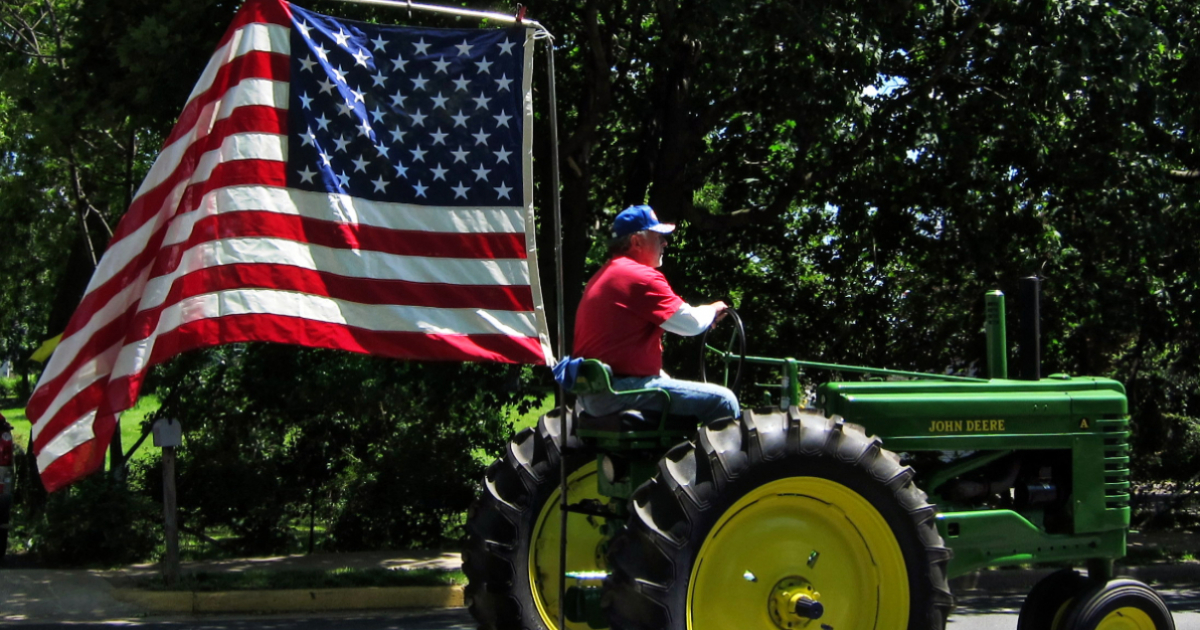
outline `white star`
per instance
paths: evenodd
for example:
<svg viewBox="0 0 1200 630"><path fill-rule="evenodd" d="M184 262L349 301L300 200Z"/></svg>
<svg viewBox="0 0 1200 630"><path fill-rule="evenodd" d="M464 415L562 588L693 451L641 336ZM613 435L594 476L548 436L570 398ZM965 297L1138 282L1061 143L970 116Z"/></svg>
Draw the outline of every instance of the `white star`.
<svg viewBox="0 0 1200 630"><path fill-rule="evenodd" d="M398 54L396 58L391 61L393 65L393 71L403 71L408 61Z"/></svg>
<svg viewBox="0 0 1200 630"><path fill-rule="evenodd" d="M415 195L419 197L426 197L426 193L427 187L423 185L419 180L418 183L413 186L415 190Z"/></svg>
<svg viewBox="0 0 1200 630"><path fill-rule="evenodd" d="M499 198L510 199L509 193L512 189L505 184L503 182L499 187L495 187Z"/></svg>
<svg viewBox="0 0 1200 630"><path fill-rule="evenodd" d="M309 31L311 27L306 24L302 21L298 21L296 24L297 29L301 31L305 39L310 39Z"/></svg>
<svg viewBox="0 0 1200 630"><path fill-rule="evenodd" d="M427 116L428 115L424 115L419 109L415 112L417 113L409 114L413 121L413 126L423 126L424 121Z"/></svg>
<svg viewBox="0 0 1200 630"><path fill-rule="evenodd" d="M320 93L325 93L332 94L335 84L331 82L326 79L322 79L322 80L318 82L321 87Z"/></svg>
<svg viewBox="0 0 1200 630"><path fill-rule="evenodd" d="M443 167L439 163L437 167L432 170L434 177L434 181L439 180L445 181L445 174L449 171Z"/></svg>
<svg viewBox="0 0 1200 630"><path fill-rule="evenodd" d="M335 77L339 83L346 83L345 75L340 66L331 70L331 72Z"/></svg>
<svg viewBox="0 0 1200 630"><path fill-rule="evenodd" d="M419 146L409 151L413 157L413 162L424 162L423 158L427 151L423 150Z"/></svg>
<svg viewBox="0 0 1200 630"><path fill-rule="evenodd" d="M377 71L373 76L372 74L373 87L384 87L387 76Z"/></svg>
<svg viewBox="0 0 1200 630"><path fill-rule="evenodd" d="M454 163L461 162L466 163L466 158L470 151L463 150L460 145L458 150L450 152L455 156Z"/></svg>
<svg viewBox="0 0 1200 630"><path fill-rule="evenodd" d="M327 118L326 118L322 112L321 116L315 119L318 125L322 131L328 131L328 126L331 121Z"/></svg>
<svg viewBox="0 0 1200 630"><path fill-rule="evenodd" d="M304 170L298 172L301 178L301 182L311 184L313 183L313 178L317 173L314 171L309 170L307 166Z"/></svg>
<svg viewBox="0 0 1200 630"><path fill-rule="evenodd" d="M416 49L417 54L427 55L430 44L425 43L422 37L418 42L413 44Z"/></svg>
<svg viewBox="0 0 1200 630"><path fill-rule="evenodd" d="M388 157L389 147L385 144L380 143L375 145L377 152L386 160Z"/></svg>
<svg viewBox="0 0 1200 630"><path fill-rule="evenodd" d="M508 157L512 153L503 147L498 151L493 152L497 158L497 163L502 162L509 163Z"/></svg>
<svg viewBox="0 0 1200 630"><path fill-rule="evenodd" d="M414 85L414 89L425 91L425 84L429 81L423 77L423 74L418 74L416 78L411 79Z"/></svg>
<svg viewBox="0 0 1200 630"><path fill-rule="evenodd" d="M336 151L341 152L346 152L349 144L352 140L340 135L335 139Z"/></svg>
<svg viewBox="0 0 1200 630"><path fill-rule="evenodd" d="M340 115L353 116L354 109L347 101L342 101L337 104L338 111Z"/></svg>
<svg viewBox="0 0 1200 630"><path fill-rule="evenodd" d="M487 181L487 176L491 169L487 169L483 167L482 162L479 167L473 170L477 177L477 181Z"/></svg>
<svg viewBox="0 0 1200 630"><path fill-rule="evenodd" d="M448 73L448 67L451 63L443 58L439 60L433 62L436 67L435 74L440 73Z"/></svg>
<svg viewBox="0 0 1200 630"><path fill-rule="evenodd" d="M463 185L461 181L460 181L459 185L451 188L456 192L455 198L466 198L466 194L471 188Z"/></svg>
<svg viewBox="0 0 1200 630"><path fill-rule="evenodd" d="M499 45L502 50L501 55L508 54L512 55L512 48L515 44L514 42L510 42L507 38L505 42Z"/></svg>
<svg viewBox="0 0 1200 630"><path fill-rule="evenodd" d="M365 49L360 49L357 53L353 55L357 65L361 65L365 68L369 68L368 61L371 57L366 53Z"/></svg>
<svg viewBox="0 0 1200 630"><path fill-rule="evenodd" d="M391 134L393 143L401 143L406 132L397 125L392 129L388 131Z"/></svg>
<svg viewBox="0 0 1200 630"><path fill-rule="evenodd" d="M311 104L313 100L310 96L309 98L306 93L301 93L299 97L302 102L302 108L307 110L311 110Z"/></svg>
<svg viewBox="0 0 1200 630"><path fill-rule="evenodd" d="M335 175L339 181L339 187L341 188L348 187L350 177L340 172Z"/></svg>
<svg viewBox="0 0 1200 630"><path fill-rule="evenodd" d="M324 165L324 166L329 167L331 166L331 157L323 152L319 153L319 157Z"/></svg>
<svg viewBox="0 0 1200 630"><path fill-rule="evenodd" d="M491 99L492 98L488 97L481 93L480 95L472 98L477 104L477 108L481 108L486 109Z"/></svg>
<svg viewBox="0 0 1200 630"><path fill-rule="evenodd" d="M502 74L501 78L496 80L497 85L499 86L497 91L510 91L509 85L514 81L507 78L506 74Z"/></svg>
<svg viewBox="0 0 1200 630"><path fill-rule="evenodd" d="M385 112L377 107L376 107L370 111L374 123L382 123L385 115Z"/></svg>
<svg viewBox="0 0 1200 630"><path fill-rule="evenodd" d="M477 133L471 134L476 140L476 144L479 145L481 144L486 146L487 140L491 135L485 132L484 132L481 125L480 129Z"/></svg>
<svg viewBox="0 0 1200 630"><path fill-rule="evenodd" d="M449 134L442 132L439 127L436 133L431 134L433 138L433 144L436 145L441 144L445 144L444 140Z"/></svg>
<svg viewBox="0 0 1200 630"><path fill-rule="evenodd" d="M328 61L327 51L326 51L321 44L317 44L313 49L316 53L319 58L323 61Z"/></svg>
<svg viewBox="0 0 1200 630"><path fill-rule="evenodd" d="M459 56L469 56L470 51L473 46L468 44L466 39L464 39L462 44L456 45L455 46L459 51Z"/></svg>
<svg viewBox="0 0 1200 630"><path fill-rule="evenodd" d="M355 102L365 102L364 94L361 92L355 90L351 90L351 94L352 94Z"/></svg>
<svg viewBox="0 0 1200 630"><path fill-rule="evenodd" d="M508 115L503 111L494 116L497 123L497 127L509 127L508 122L512 117Z"/></svg>
<svg viewBox="0 0 1200 630"><path fill-rule="evenodd" d="M471 81L460 76L458 79L453 80L453 83L455 83L457 91L468 91L468 87Z"/></svg>
<svg viewBox="0 0 1200 630"><path fill-rule="evenodd" d="M343 32L343 31L340 27L338 33L331 35L337 41L338 45L345 48L348 42L349 35Z"/></svg>
<svg viewBox="0 0 1200 630"><path fill-rule="evenodd" d="M301 135L302 141L302 146L315 146L316 137L310 127L306 133Z"/></svg>
<svg viewBox="0 0 1200 630"><path fill-rule="evenodd" d="M478 68L477 73L486 73L490 74L490 67L494 63L489 61L485 57L480 61L476 62Z"/></svg>
<svg viewBox="0 0 1200 630"><path fill-rule="evenodd" d="M399 109L403 108L404 101L406 97L398 90L390 97L392 102L393 106Z"/></svg>
<svg viewBox="0 0 1200 630"><path fill-rule="evenodd" d="M382 175L380 175L377 179L372 181L372 183L374 186L374 192L386 192L386 186L389 184L383 180Z"/></svg>
<svg viewBox="0 0 1200 630"><path fill-rule="evenodd" d="M306 55L305 59L299 60L303 67L301 71L313 72L313 67L318 63L314 60L312 60L311 56Z"/></svg>
<svg viewBox="0 0 1200 630"><path fill-rule="evenodd" d="M394 165L393 165L397 172L398 176L407 179L407 172L408 168L404 166L401 162L398 162Z"/></svg>
<svg viewBox="0 0 1200 630"><path fill-rule="evenodd" d="M466 128L466 123L470 115L462 114L460 110L460 113L452 116L455 121L454 127L462 126Z"/></svg>
<svg viewBox="0 0 1200 630"><path fill-rule="evenodd" d="M444 96L439 93L439 95L432 97L434 104L433 110L434 109L440 108L444 109L448 98Z"/></svg>
<svg viewBox="0 0 1200 630"><path fill-rule="evenodd" d="M374 51L379 52L385 52L387 41L383 39L381 35L377 35L377 39L370 40L372 44Z"/></svg>
<svg viewBox="0 0 1200 630"><path fill-rule="evenodd" d="M373 137L373 131L371 126L369 122L364 119L358 126L359 134L366 137L371 138Z"/></svg>
<svg viewBox="0 0 1200 630"><path fill-rule="evenodd" d="M370 161L364 159L360 156L358 159L352 160L352 163L355 164L355 172L361 172L366 173L366 168Z"/></svg>

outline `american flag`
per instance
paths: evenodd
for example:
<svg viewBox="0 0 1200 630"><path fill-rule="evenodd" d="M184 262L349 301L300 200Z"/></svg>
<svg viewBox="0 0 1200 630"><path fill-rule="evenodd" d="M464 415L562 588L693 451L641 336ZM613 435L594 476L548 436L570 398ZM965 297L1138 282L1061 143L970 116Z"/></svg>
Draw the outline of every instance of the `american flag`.
<svg viewBox="0 0 1200 630"><path fill-rule="evenodd" d="M406 359L553 363L534 253L531 159L531 29L420 29L362 23L320 15L279 0L250 0L239 10L115 234L28 405L34 448L44 484L51 492L100 468L119 412L134 405L147 369L185 350L233 342L264 341L339 349Z"/></svg>

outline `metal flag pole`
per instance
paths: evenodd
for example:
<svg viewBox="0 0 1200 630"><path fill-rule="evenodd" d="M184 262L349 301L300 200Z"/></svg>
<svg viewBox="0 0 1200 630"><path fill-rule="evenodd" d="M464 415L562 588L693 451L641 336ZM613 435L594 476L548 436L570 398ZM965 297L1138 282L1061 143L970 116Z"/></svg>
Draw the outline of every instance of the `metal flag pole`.
<svg viewBox="0 0 1200 630"><path fill-rule="evenodd" d="M553 237L556 265L557 348L559 359L568 356L565 344L565 310L563 256L561 219L560 179L556 91L553 38L548 30L536 21L525 19L523 8L516 16L435 5L416 4L406 0L337 0L341 2L392 7L423 11L495 21L503 23L528 25L540 32L534 37L549 39L546 48L547 58L551 159L551 184L550 188L553 223ZM566 561L568 500L567 453L568 432L565 393L560 384L556 390L560 423L560 532L558 598L559 606L557 623L560 630L565 628Z"/></svg>

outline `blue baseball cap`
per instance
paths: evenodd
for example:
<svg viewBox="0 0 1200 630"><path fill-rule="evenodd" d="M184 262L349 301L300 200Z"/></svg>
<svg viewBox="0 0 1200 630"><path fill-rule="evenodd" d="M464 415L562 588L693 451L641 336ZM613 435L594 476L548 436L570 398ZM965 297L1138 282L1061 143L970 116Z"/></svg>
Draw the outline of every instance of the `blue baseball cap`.
<svg viewBox="0 0 1200 630"><path fill-rule="evenodd" d="M612 228L612 238L616 239L645 230L649 230L664 234L670 234L675 228L675 224L660 223L652 208L647 205L630 206L619 213L615 219Z"/></svg>

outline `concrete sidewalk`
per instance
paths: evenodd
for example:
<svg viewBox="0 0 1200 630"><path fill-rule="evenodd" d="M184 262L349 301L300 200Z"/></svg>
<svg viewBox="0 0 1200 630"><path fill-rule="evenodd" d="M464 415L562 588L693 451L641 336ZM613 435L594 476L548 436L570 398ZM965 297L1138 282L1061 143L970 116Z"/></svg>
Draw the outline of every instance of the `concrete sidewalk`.
<svg viewBox="0 0 1200 630"><path fill-rule="evenodd" d="M146 564L111 570L62 570L0 566L0 622L25 620L75 622L138 618L157 615L187 615L209 613L285 612L451 607L462 606L462 591L460 586L432 587L379 587L228 592L148 591L131 588L139 579L161 575L161 565ZM382 551L374 552L299 555L218 561L183 562L181 572L234 573L254 570L327 571L341 568L364 569L458 569L461 565L460 554L449 552L412 551Z"/></svg>
<svg viewBox="0 0 1200 630"><path fill-rule="evenodd" d="M57 570L0 566L0 623L25 621L78 622L131 619L165 615L173 617L223 613L272 613L383 609L462 607L462 587L387 587L221 592L156 592L128 588L136 579L161 575L160 565L148 564L113 570ZM459 554L452 552L381 552L300 555L234 560L182 563L182 572L239 572L253 570L301 570L324 571L341 568L456 569L462 564ZM1025 593L1052 569L1000 569L982 571L952 580L952 591L960 595L1008 593ZM1200 562L1118 567L1118 575L1135 578L1153 586L1200 584Z"/></svg>

